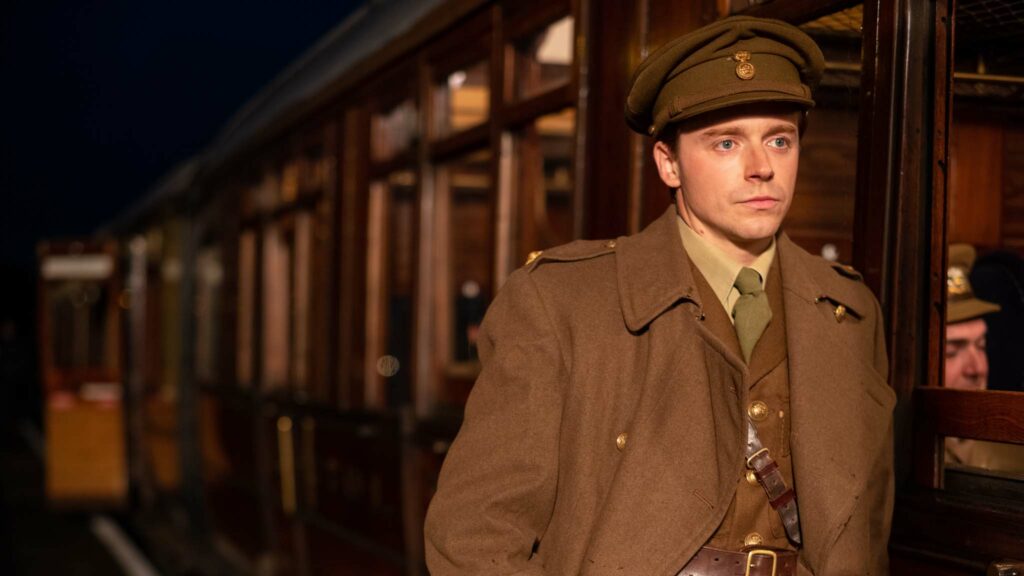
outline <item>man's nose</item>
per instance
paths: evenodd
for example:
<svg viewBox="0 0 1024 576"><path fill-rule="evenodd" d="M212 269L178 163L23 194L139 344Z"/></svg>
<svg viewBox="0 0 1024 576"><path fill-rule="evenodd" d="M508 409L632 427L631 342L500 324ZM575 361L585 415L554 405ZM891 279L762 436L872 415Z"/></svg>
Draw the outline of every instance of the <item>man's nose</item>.
<svg viewBox="0 0 1024 576"><path fill-rule="evenodd" d="M987 376L988 369L986 352L982 349L972 346L967 349L967 358L964 367L964 371L967 375L980 377Z"/></svg>
<svg viewBox="0 0 1024 576"><path fill-rule="evenodd" d="M761 146L752 146L748 148L746 172L747 172L747 178L763 180L769 180L774 176L774 171L768 151Z"/></svg>

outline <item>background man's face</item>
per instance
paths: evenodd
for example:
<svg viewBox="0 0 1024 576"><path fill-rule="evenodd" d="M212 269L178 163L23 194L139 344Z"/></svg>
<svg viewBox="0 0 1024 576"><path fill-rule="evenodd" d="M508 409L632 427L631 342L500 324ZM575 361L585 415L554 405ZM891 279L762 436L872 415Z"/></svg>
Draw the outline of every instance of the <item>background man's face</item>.
<svg viewBox="0 0 1024 576"><path fill-rule="evenodd" d="M987 388L988 364L986 352L986 341L987 327L982 319L976 319L946 325L945 366L945 386L950 388L982 390Z"/></svg>
<svg viewBox="0 0 1024 576"><path fill-rule="evenodd" d="M689 226L717 245L759 250L762 242L776 233L791 204L798 170L799 150L798 111L782 111L776 108L749 108L740 113L713 117L698 124L685 127L680 134L676 151L676 167L678 171L678 186L681 190L680 213Z"/></svg>

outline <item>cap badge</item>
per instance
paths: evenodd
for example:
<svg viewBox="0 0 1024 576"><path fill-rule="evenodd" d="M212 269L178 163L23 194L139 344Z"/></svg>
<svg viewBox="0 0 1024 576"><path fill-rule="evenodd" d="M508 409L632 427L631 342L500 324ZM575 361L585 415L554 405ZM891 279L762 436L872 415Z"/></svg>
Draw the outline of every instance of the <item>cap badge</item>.
<svg viewBox="0 0 1024 576"><path fill-rule="evenodd" d="M735 67L735 72L738 77L743 80L749 80L753 79L756 73L755 66L749 62L751 55L749 51L738 51L733 56L733 60L739 63Z"/></svg>
<svg viewBox="0 0 1024 576"><path fill-rule="evenodd" d="M970 285L964 269L958 266L950 266L947 272L947 290L949 295L954 296L970 295Z"/></svg>

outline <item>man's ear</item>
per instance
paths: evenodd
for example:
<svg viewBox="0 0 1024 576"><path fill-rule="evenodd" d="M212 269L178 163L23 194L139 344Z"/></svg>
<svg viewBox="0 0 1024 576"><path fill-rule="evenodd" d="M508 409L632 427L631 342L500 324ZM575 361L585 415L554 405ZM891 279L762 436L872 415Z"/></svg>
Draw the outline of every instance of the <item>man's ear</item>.
<svg viewBox="0 0 1024 576"><path fill-rule="evenodd" d="M681 185L681 181L678 161L674 153L667 144L661 141L657 141L654 145L652 153L654 162L662 181L670 188L679 188Z"/></svg>

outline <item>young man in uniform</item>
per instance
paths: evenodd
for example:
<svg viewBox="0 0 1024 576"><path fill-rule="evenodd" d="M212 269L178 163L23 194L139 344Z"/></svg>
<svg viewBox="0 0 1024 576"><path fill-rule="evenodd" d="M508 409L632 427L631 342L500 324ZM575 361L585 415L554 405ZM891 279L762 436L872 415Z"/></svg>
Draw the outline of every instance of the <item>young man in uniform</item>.
<svg viewBox="0 0 1024 576"><path fill-rule="evenodd" d="M467 405L463 426L449 453L426 522L426 558L432 574L605 575L704 575L885 574L892 499L892 410L896 397L886 383L887 363L879 305L855 272L807 254L778 230L795 191L801 124L824 65L820 49L799 29L778 21L733 16L676 39L649 56L636 71L625 111L629 126L657 139L652 152L663 182L674 191L674 205L640 234L611 241L581 241L545 251L511 276L486 315L480 345L483 369Z"/></svg>

